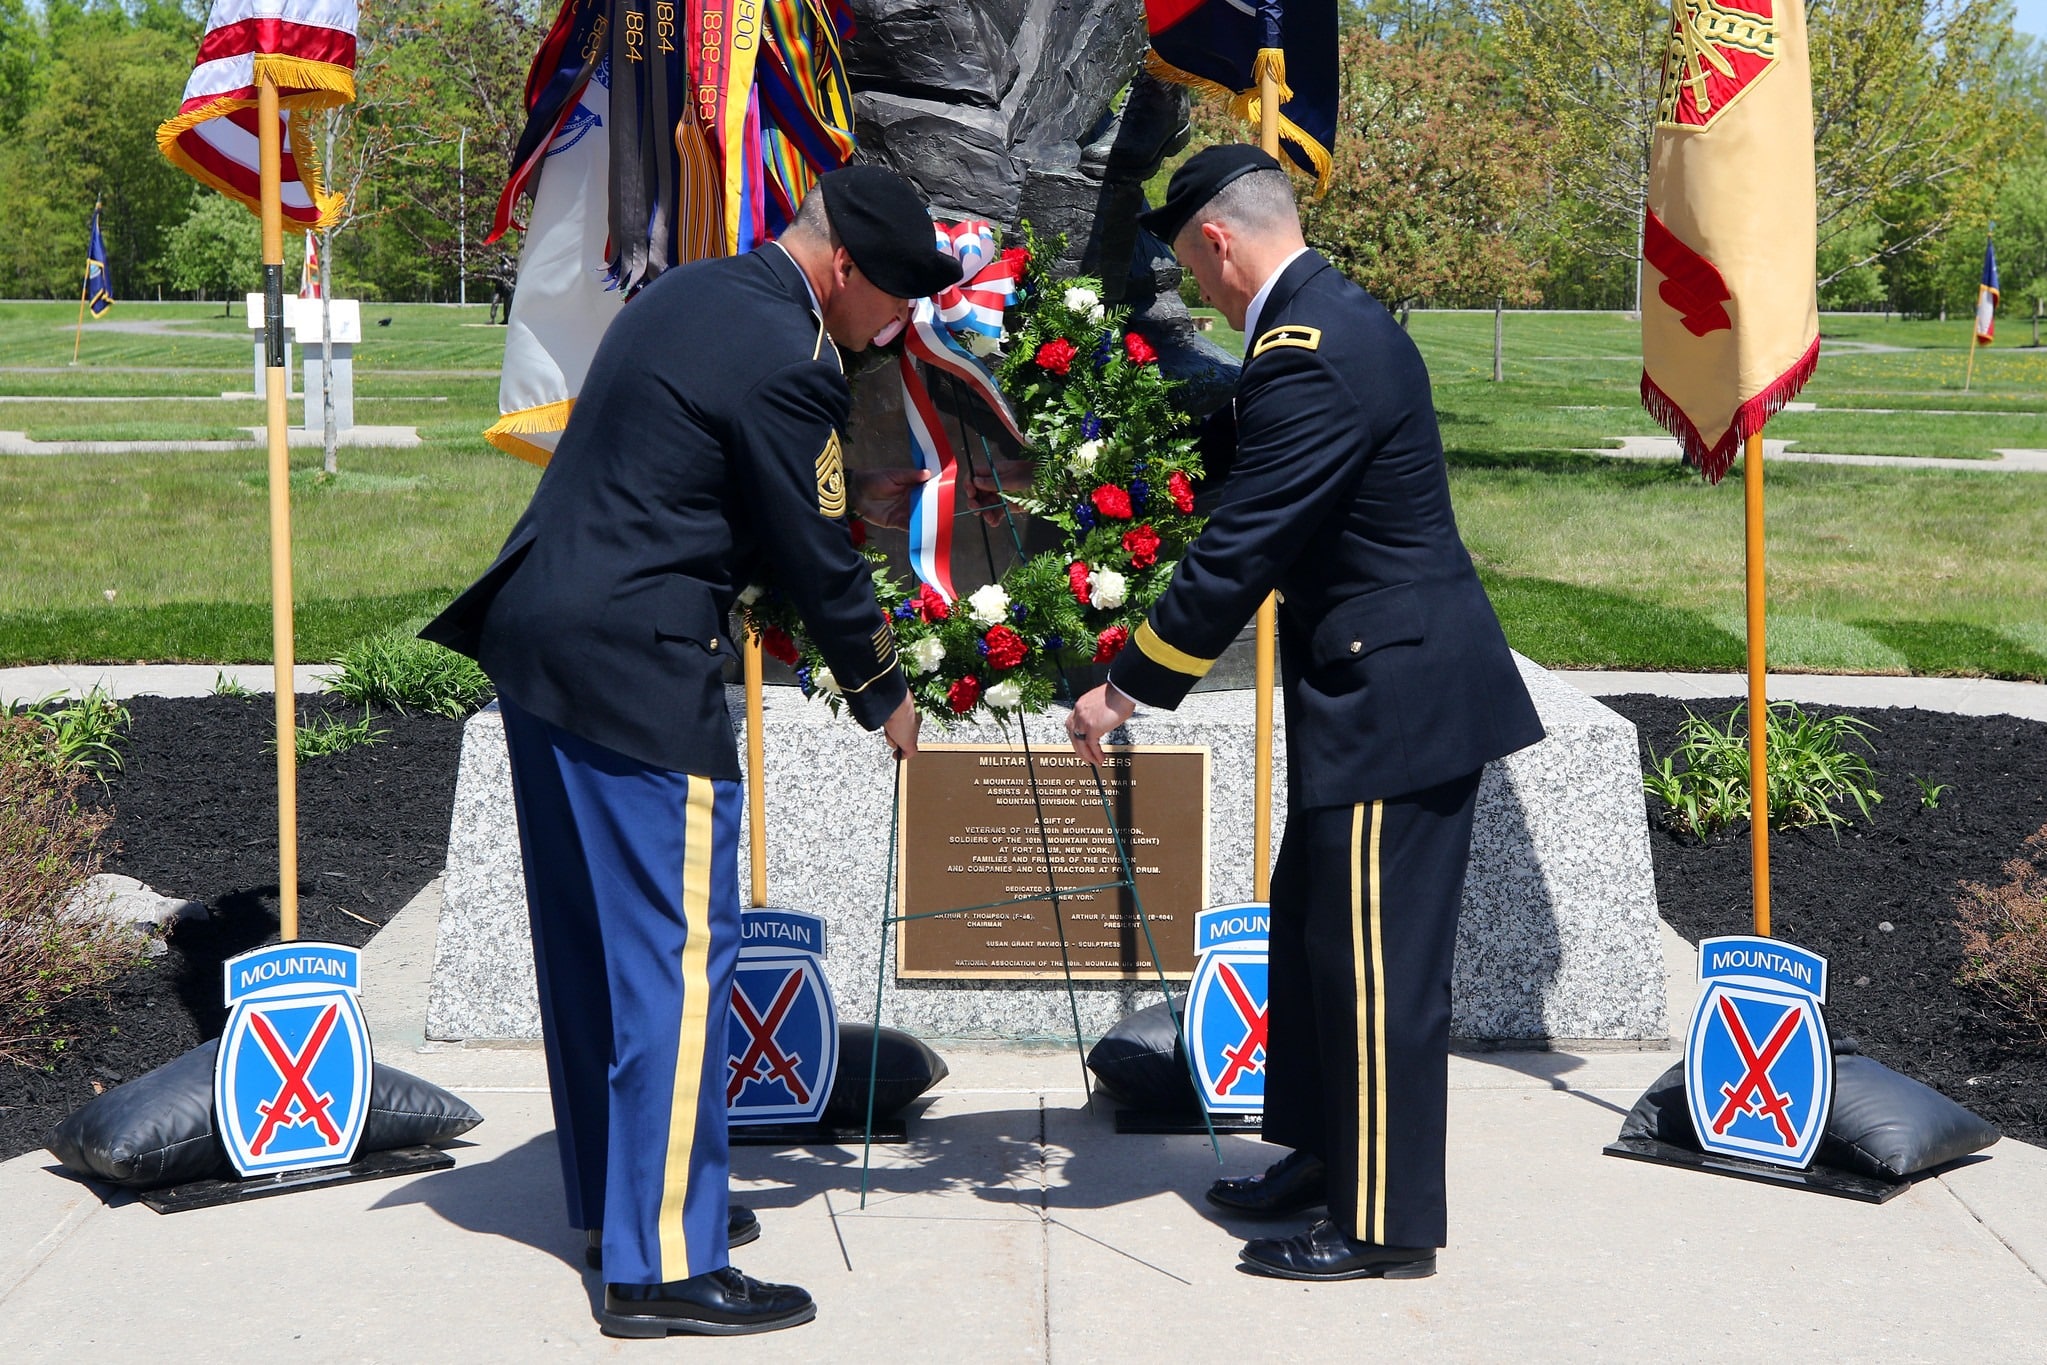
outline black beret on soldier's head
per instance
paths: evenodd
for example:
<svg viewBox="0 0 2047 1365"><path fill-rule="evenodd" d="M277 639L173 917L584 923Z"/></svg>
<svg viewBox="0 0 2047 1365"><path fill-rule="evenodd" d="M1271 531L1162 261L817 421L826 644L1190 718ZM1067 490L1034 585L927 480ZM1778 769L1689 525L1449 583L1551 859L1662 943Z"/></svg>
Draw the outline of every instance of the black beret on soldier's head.
<svg viewBox="0 0 2047 1365"><path fill-rule="evenodd" d="M1206 148L1188 159L1171 177L1163 204L1139 217L1140 226L1170 247L1185 226L1227 186L1239 178L1253 172L1282 170L1280 162L1257 147L1247 144L1227 144Z"/></svg>
<svg viewBox="0 0 2047 1365"><path fill-rule="evenodd" d="M959 282L961 272L958 260L937 248L935 230L925 202L908 181L894 171L879 166L855 165L829 172L820 178L818 187L831 228L866 278L885 294L904 299L927 297Z"/></svg>

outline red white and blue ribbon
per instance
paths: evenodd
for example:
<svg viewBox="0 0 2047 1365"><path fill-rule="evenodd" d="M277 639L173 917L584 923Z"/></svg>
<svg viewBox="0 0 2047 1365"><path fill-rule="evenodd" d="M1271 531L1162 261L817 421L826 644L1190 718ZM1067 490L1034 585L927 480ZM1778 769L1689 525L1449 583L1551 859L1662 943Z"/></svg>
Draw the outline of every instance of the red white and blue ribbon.
<svg viewBox="0 0 2047 1365"><path fill-rule="evenodd" d="M1017 283L1013 267L996 252L992 230L986 222L971 219L956 225L935 224L938 247L962 262L962 282L931 297L914 301L905 335L900 371L909 436L918 467L931 472L911 508L909 535L911 567L916 576L949 603L958 597L950 579L952 528L957 509L957 459L918 366L918 361L949 375L979 396L1021 446L1022 432L991 371L960 341L963 334L1001 339L1004 312L1014 297Z"/></svg>

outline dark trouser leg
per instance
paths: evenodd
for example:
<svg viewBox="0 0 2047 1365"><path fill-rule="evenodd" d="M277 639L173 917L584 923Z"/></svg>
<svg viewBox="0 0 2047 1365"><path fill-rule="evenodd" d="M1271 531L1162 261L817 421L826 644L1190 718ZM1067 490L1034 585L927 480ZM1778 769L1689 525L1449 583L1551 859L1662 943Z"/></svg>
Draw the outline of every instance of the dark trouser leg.
<svg viewBox="0 0 2047 1365"><path fill-rule="evenodd" d="M1353 1239L1401 1247L1434 1247L1446 1242L1444 1156L1451 971L1478 778L1478 773L1399 798L1301 813L1289 825L1308 817L1310 885L1305 942L1323 1051L1322 1089L1330 1217Z"/></svg>
<svg viewBox="0 0 2047 1365"><path fill-rule="evenodd" d="M1322 1156L1326 1129L1323 1114L1323 1061L1306 940L1309 887L1310 812L1302 812L1299 824L1291 815L1271 879L1270 908L1267 1059L1262 1134L1267 1142Z"/></svg>

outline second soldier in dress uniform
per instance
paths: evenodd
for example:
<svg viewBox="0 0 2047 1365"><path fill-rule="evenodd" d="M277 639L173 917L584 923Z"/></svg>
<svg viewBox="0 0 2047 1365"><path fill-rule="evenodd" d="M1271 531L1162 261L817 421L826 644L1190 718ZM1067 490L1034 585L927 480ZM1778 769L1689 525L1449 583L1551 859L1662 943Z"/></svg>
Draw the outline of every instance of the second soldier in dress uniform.
<svg viewBox="0 0 2047 1365"><path fill-rule="evenodd" d="M557 452L494 565L422 634L477 658L498 687L518 815L547 1055L570 1223L585 1230L606 1282L599 1324L613 1336L755 1332L810 1321L816 1306L802 1289L759 1282L729 1267L728 1243L758 1233L753 1217L729 1204L724 1035L740 933L736 853L741 777L721 667L731 648L726 619L738 593L755 581L779 589L799 611L855 718L904 758L916 749L917 719L866 561L851 541L841 433L852 400L836 346L857 350L901 325L907 302L957 282L958 263L936 249L928 211L908 182L880 167L852 167L825 175L782 240L743 257L710 260L667 271L624 307L603 338Z"/></svg>
<svg viewBox="0 0 2047 1365"><path fill-rule="evenodd" d="M1247 343L1237 399L1203 439L1216 506L1147 620L1111 666L1108 683L1083 697L1069 722L1077 752L1099 763L1101 741L1140 704L1172 709L1210 667L1269 592L1276 590L1289 757L1287 824L1271 883L1270 1004L1263 1137L1293 1151L1261 1177L1216 1182L1209 1200L1238 1215L1278 1218L1326 1205L1327 1216L1298 1235L1252 1241L1241 1252L1247 1269L1297 1279L1413 1278L1432 1274L1446 1235L1444 1160L1451 965L1480 771L1487 761L1539 741L1543 730L1455 525L1428 377L1416 348L1383 307L1305 246L1287 173L1258 148L1230 145L1201 151L1174 174L1164 204L1145 218Z"/></svg>

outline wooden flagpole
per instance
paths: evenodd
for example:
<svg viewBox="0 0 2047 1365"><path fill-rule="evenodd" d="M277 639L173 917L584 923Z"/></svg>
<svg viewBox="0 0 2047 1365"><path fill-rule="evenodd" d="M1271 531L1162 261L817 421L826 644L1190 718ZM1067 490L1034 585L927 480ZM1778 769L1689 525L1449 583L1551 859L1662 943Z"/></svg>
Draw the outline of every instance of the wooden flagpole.
<svg viewBox="0 0 2047 1365"><path fill-rule="evenodd" d="M1271 818L1274 732L1273 701L1276 624L1275 598L1269 595L1261 604L1256 615L1254 737L1253 898L1260 902L1269 900L1271 861ZM1260 106L1260 147L1269 155L1279 157L1279 90L1277 77L1269 64L1261 64L1259 74Z"/></svg>
<svg viewBox="0 0 2047 1365"><path fill-rule="evenodd" d="M266 74L259 76L258 103L261 230L265 312L264 319L274 677L278 794L280 939L290 942L298 937L294 642L291 557L286 372L284 368L280 102L274 79Z"/></svg>
<svg viewBox="0 0 2047 1365"><path fill-rule="evenodd" d="M750 903L755 908L767 907L767 861L765 828L763 706L763 658L760 637L749 634L743 647L746 719L747 796L749 817L750 873Z"/></svg>
<svg viewBox="0 0 2047 1365"><path fill-rule="evenodd" d="M1969 392L1972 383L1974 358L1980 343L1974 330L1975 326L1974 319L1972 314L1971 327L1971 337L1965 378L1964 393Z"/></svg>
<svg viewBox="0 0 2047 1365"><path fill-rule="evenodd" d="M1743 460L1745 511L1747 654L1751 811L1752 897L1754 933L1765 938L1771 935L1768 828L1767 745L1765 553L1762 432L1747 436Z"/></svg>

